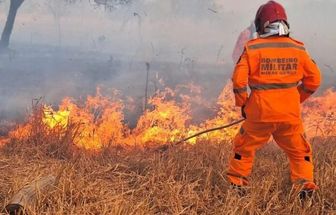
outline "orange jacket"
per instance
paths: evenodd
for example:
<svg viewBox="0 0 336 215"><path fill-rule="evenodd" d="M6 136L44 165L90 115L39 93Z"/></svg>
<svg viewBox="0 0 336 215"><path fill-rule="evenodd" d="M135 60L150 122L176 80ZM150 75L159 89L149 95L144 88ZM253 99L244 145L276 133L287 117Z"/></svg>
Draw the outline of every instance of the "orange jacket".
<svg viewBox="0 0 336 215"><path fill-rule="evenodd" d="M309 56L304 47L304 44L289 37L270 37L255 39L248 42L242 55L236 66L232 77L236 103L237 107L246 105L245 110L248 121L263 122L279 122L300 120L301 116L300 111L300 104L316 91L320 84L320 72L316 64ZM247 85L249 85L251 92L248 96Z"/></svg>

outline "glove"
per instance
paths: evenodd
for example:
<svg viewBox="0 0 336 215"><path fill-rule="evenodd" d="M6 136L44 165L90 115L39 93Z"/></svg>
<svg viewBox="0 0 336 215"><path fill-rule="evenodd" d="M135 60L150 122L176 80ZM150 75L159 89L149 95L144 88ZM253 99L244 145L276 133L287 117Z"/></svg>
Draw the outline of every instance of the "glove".
<svg viewBox="0 0 336 215"><path fill-rule="evenodd" d="M244 119L248 118L246 116L245 109L245 105L241 107L241 114Z"/></svg>

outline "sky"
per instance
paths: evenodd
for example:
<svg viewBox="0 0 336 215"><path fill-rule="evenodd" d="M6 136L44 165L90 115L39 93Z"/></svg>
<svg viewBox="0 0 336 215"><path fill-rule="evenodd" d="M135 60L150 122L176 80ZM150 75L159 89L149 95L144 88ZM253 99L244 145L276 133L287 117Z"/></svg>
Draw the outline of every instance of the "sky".
<svg viewBox="0 0 336 215"><path fill-rule="evenodd" d="M239 33L253 21L257 8L266 1L258 0L138 0L131 5L118 7L110 11L103 8L94 6L90 1L83 1L74 5L64 5L61 0L26 0L18 13L12 40L13 43L40 44L80 48L84 50L97 50L109 53L116 53L124 56L146 61L162 60L176 62L180 60L182 54L196 61L215 63L219 61L226 63L232 63L231 54ZM313 58L322 64L333 65L336 60L333 53L336 49L336 28L332 27L332 21L336 18L334 11L336 7L336 0L280 0L287 10L293 37L305 43ZM0 4L0 30L3 28L10 0L4 0L4 3Z"/></svg>

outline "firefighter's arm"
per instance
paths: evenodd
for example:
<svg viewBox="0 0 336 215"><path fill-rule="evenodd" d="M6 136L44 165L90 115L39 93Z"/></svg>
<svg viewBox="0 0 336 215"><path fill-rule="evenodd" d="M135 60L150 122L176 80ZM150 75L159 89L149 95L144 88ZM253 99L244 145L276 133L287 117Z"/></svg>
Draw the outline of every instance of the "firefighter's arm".
<svg viewBox="0 0 336 215"><path fill-rule="evenodd" d="M237 63L234 70L232 78L233 84L233 91L235 95L235 104L240 107L244 106L247 101L248 97L247 88L248 81L249 67L247 55L245 49L240 59Z"/></svg>
<svg viewBox="0 0 336 215"><path fill-rule="evenodd" d="M307 56L304 63L304 68L303 77L301 85L297 86L300 94L300 101L301 103L305 101L308 98L319 88L321 81L321 76L320 71L317 65L316 64L307 54Z"/></svg>

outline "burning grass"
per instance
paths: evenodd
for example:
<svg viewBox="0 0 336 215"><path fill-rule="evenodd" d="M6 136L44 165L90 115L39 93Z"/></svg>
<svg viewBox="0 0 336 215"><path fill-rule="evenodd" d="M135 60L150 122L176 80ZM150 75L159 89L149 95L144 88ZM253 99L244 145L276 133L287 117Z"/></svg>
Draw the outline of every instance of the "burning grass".
<svg viewBox="0 0 336 215"><path fill-rule="evenodd" d="M27 122L17 126L17 128L9 132L9 138L14 142L22 142L33 141L32 145L43 145L46 140L53 142L61 142L56 145L66 142L66 144L94 151L98 151L106 147L119 145L124 146L135 146L158 145L176 142L183 137L196 133L210 127L217 127L230 122L239 118L237 110L232 103L231 87L228 85L224 90L219 100L218 105L217 116L199 125L193 125L191 122L191 106L194 101L190 95L179 92L187 89L181 87L175 90L167 89L161 92L157 92L149 101L149 109L145 110L138 120L137 126L133 129L129 128L125 122L124 111L125 105L116 93L111 96L103 96L98 89L97 96L89 96L84 102L77 102L70 98L64 99L56 111L52 107L39 103L34 104L32 113L28 117ZM194 144L204 139L219 142L230 139L236 131L237 126L221 132L215 132L195 138L189 142ZM190 87L190 91L195 90Z"/></svg>
<svg viewBox="0 0 336 215"><path fill-rule="evenodd" d="M314 198L313 204L302 207L291 191L287 161L285 155L272 143L258 153L247 196L239 197L230 190L225 178L226 165L231 152L231 139L235 134L237 127L204 135L185 144L171 149L163 154L153 151L153 146L172 143L181 138L208 128L220 126L239 118L239 112L233 107L232 100L231 87L227 85L220 97L215 117L197 125L192 124L192 103L195 97L167 89L163 92L158 92L150 101L149 107L139 119L136 128L130 129L125 122L123 110L126 106L115 92L111 97L103 96L99 90L96 96L89 97L83 102L76 102L72 99L65 99L57 110L40 103L35 104L32 113L24 123L11 130L6 138L0 139L0 194L0 205L5 206L11 196L26 184L38 178L63 171L57 189L46 196L41 195L36 206L30 209L32 214L190 214L329 214L336 213L336 150L334 146L336 133L336 91L330 90L319 97L312 98L303 108L303 114L309 136L314 144L315 170L316 179L320 189Z"/></svg>

